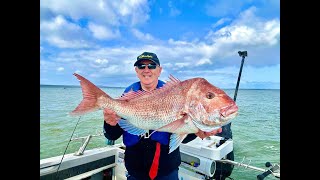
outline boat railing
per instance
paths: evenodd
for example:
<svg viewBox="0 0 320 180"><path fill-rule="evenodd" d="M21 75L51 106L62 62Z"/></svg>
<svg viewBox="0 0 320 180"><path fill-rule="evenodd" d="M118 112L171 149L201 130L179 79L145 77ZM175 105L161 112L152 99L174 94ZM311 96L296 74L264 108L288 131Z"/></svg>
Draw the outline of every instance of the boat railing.
<svg viewBox="0 0 320 180"><path fill-rule="evenodd" d="M266 177L271 174L276 178L280 178L280 164L272 164L268 162L266 164L267 169L257 167L250 165L251 160L247 163L245 163L245 156L241 162L232 161L219 156L224 156L225 151L227 148L232 142L226 141L221 145L217 148L215 148L216 152L211 149L211 157L204 156L200 153L193 153L198 152L196 148L193 152L185 148L188 147L192 147L192 144L186 144L182 145L181 149L181 156L182 162L181 164L182 170L185 169L187 174L190 174L192 172L203 175L205 177L212 177L215 172L216 168L216 162L218 162L235 165L236 166L261 172L257 177L258 180L262 180ZM86 136L70 138L72 139L69 141L82 141L82 143L78 150L72 155L79 156L70 159L69 155L68 163L70 166L70 162L76 158L80 158L87 159L89 156L83 155L86 150L87 145L88 145L93 137L99 137L105 135L101 132L96 132L96 134L91 134ZM97 173L109 168L113 168L115 166L107 166L102 169L98 168L94 170L87 173L78 174L76 177L80 179L84 177L91 176ZM123 162L124 157L124 153L119 153L116 162ZM42 173L46 171L54 171L52 170L46 170L50 167L46 166L45 168L39 168ZM112 146L122 149L123 152L123 144L117 144ZM53 166L61 165L62 159L59 164L55 163L49 166ZM91 152L89 153L91 159L93 156ZM58 172L59 168L58 166L56 172ZM211 142L208 147L212 145ZM209 159L213 157L215 159ZM97 151L91 151L94 152L99 152ZM213 152L217 154L212 154ZM209 140L213 140L212 138ZM199 146L202 144L198 144Z"/></svg>
<svg viewBox="0 0 320 180"><path fill-rule="evenodd" d="M73 141L82 140L82 144L78 150L78 152L77 150L74 154L75 156L79 156L83 155L84 152L91 139L91 138L96 137L103 136L103 132L98 132L97 134L91 135L80 137L76 137L71 139L71 141Z"/></svg>

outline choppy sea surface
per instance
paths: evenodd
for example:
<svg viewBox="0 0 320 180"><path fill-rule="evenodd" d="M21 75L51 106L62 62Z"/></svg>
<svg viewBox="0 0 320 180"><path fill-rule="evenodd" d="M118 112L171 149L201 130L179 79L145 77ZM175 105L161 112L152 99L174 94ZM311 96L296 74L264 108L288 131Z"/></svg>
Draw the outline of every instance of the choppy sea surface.
<svg viewBox="0 0 320 180"><path fill-rule="evenodd" d="M237 102L239 109L239 114L232 122L231 130L233 134L235 161L240 162L261 168L266 168L264 163L280 164L280 90L248 90L240 89L237 94ZM79 119L79 122L72 138L85 136L102 133L103 117L102 111L93 112L80 117L73 117L68 114L79 104L82 99L82 92L80 87L70 86L56 86L40 85L40 159L61 155L63 154L71 137L73 131ZM235 166L233 171L230 177L236 180L257 180L256 176L261 172L242 167ZM97 147L106 146L107 139L103 136L98 136L92 138L86 149L91 149ZM113 97L117 97L121 95L125 88L117 88L109 87L107 88L100 88ZM71 141L66 152L67 153L73 153L78 150L82 142L80 141ZM233 98L235 90L227 89L226 92ZM278 179L269 175L266 179ZM115 142L122 142L120 139Z"/></svg>

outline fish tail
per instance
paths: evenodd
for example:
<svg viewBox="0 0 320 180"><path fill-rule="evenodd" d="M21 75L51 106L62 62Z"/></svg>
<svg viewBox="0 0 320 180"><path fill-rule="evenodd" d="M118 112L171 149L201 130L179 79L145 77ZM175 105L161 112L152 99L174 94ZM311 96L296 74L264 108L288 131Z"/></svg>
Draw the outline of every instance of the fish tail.
<svg viewBox="0 0 320 180"><path fill-rule="evenodd" d="M95 85L85 78L78 74L74 73L73 75L75 75L78 79L80 82L80 86L81 84L83 98L79 105L69 114L72 115L80 115L97 110L103 107L98 103L98 98L102 96L106 97L106 98L111 100L112 98Z"/></svg>

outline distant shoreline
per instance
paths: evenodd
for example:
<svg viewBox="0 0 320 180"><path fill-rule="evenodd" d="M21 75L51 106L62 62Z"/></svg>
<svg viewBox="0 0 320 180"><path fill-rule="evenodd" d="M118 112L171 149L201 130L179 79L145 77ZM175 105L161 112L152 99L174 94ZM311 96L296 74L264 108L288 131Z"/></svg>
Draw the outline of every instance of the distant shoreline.
<svg viewBox="0 0 320 180"><path fill-rule="evenodd" d="M80 88L80 85L46 85L40 84L40 87L57 87L72 88ZM96 85L100 88L126 88L124 87L118 87L104 86L100 86Z"/></svg>
<svg viewBox="0 0 320 180"><path fill-rule="evenodd" d="M70 88L80 88L80 85L48 85L40 84L40 87L55 87ZM252 89L248 89L250 88L245 89L243 88L239 88L239 90L281 90L279 89L254 89L256 88ZM103 86L97 86L100 88L119 88L123 89L127 87L119 87ZM233 88L223 88L221 89L228 90L236 90Z"/></svg>

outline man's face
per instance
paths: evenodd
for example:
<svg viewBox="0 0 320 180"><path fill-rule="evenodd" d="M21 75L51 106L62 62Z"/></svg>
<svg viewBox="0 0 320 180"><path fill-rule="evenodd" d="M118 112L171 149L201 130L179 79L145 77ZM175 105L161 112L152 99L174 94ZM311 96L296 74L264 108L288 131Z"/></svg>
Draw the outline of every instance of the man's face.
<svg viewBox="0 0 320 180"><path fill-rule="evenodd" d="M147 86L150 85L150 86L155 83L157 83L157 82L162 70L162 67L158 66L157 65L155 69L150 69L148 68L150 67L146 66L142 69L137 68L139 67L135 67L135 70L138 78L140 79L141 83L142 84ZM155 63L149 60L143 60L138 63L146 65L150 64L154 65Z"/></svg>

